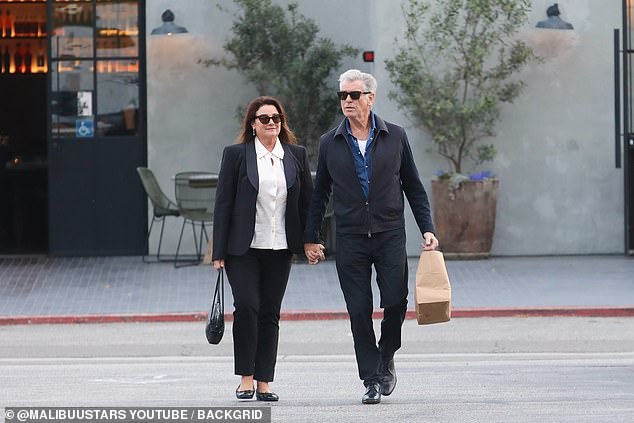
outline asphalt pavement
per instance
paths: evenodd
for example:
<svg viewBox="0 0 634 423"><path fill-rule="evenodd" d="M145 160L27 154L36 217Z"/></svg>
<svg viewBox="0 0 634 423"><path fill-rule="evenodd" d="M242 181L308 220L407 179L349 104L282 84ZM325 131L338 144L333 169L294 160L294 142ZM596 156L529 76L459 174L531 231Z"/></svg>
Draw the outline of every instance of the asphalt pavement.
<svg viewBox="0 0 634 423"><path fill-rule="evenodd" d="M378 405L361 405L363 388L356 371L351 334L333 260L313 266L298 262L293 266L284 303L274 389L281 397L279 404L236 400L233 392L239 380L233 373L231 321L219 346L206 344L203 320L211 298L216 271L203 265L175 269L171 263L146 264L138 257L57 258L40 256L36 257L0 257L0 407L24 407L263 407L271 412L271 422L388 421L411 422L555 422L559 423L630 422L634 420L634 258L622 256L502 257L473 261L446 261L453 292L453 321L437 325L419 326L411 318L403 325L403 346L396 355L397 389ZM413 287L417 258L409 258L409 283ZM231 313L231 292L226 289L227 313Z"/></svg>
<svg viewBox="0 0 634 423"><path fill-rule="evenodd" d="M0 260L0 324L141 321L203 320L210 302L217 272L210 266L204 265L176 268L170 263L143 263L140 257L92 257L2 256ZM588 256L501 257L478 260L446 261L452 288L453 317L514 316L520 315L634 316L634 258L620 255L592 255ZM338 282L334 260L328 260L314 266L299 261L293 265L282 309L284 320L346 319L345 305ZM409 257L410 310L413 303L413 289L418 257ZM231 293L229 287L225 290L228 315L233 310ZM375 305L378 312L378 290L375 289Z"/></svg>
<svg viewBox="0 0 634 423"><path fill-rule="evenodd" d="M357 374L349 325L346 320L282 322L275 379L271 386L280 396L280 402L238 401L233 393L240 379L233 374L231 326L219 345L207 345L202 322L172 322L53 325L0 325L0 418L4 407L136 407L181 409L186 407L261 407L271 411L271 423L378 422L589 423L629 423L634 420L634 320L628 317L540 317L484 318L456 319L448 323L419 327L413 319L406 321L403 328L403 345L395 357L398 380L396 390L377 405L361 405L363 387Z"/></svg>

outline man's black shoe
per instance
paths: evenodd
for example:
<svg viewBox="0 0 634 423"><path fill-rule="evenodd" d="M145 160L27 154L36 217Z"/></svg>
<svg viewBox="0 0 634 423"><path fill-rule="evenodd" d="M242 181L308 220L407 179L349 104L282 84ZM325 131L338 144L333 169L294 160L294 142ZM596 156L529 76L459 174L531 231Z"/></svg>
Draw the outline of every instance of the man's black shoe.
<svg viewBox="0 0 634 423"><path fill-rule="evenodd" d="M396 386L397 380L394 364L394 360L392 359L388 361L381 361L378 372L381 379L381 383L380 385L381 389L380 393L383 395L388 396L392 393Z"/></svg>
<svg viewBox="0 0 634 423"><path fill-rule="evenodd" d="M365 393L362 398L362 404L376 404L380 403L381 399L380 384L378 383L371 383L366 386Z"/></svg>

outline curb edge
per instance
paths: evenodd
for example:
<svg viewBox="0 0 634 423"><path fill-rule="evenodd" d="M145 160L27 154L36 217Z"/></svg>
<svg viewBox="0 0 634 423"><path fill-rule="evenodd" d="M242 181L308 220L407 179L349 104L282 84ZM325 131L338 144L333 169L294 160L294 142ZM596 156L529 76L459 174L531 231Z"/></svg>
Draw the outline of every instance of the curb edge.
<svg viewBox="0 0 634 423"><path fill-rule="evenodd" d="M81 324L116 323L171 322L183 322L206 321L207 312L171 312L169 313L98 314L58 315L0 316L0 326L43 324ZM584 307L567 306L563 307L486 307L452 308L452 318L507 317L634 317L634 306L604 307ZM281 312L281 320L285 321L336 320L349 319L346 310L297 310ZM416 312L411 309L406 312L405 319L416 319ZM383 313L379 310L374 310L373 319L381 319ZM233 316L228 312L225 316L226 321L232 321Z"/></svg>

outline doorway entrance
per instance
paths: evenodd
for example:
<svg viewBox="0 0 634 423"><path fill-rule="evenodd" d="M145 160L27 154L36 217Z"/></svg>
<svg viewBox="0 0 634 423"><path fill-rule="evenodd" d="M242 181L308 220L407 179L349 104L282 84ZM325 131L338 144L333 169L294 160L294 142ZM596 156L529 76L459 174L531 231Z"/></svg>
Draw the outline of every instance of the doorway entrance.
<svg viewBox="0 0 634 423"><path fill-rule="evenodd" d="M53 255L122 255L143 254L147 215L146 199L135 168L146 165L145 72L145 0L42 0L16 1L0 0L0 206L0 254L47 253Z"/></svg>
<svg viewBox="0 0 634 423"><path fill-rule="evenodd" d="M48 2L50 36L48 161L49 166L49 254L54 255L79 256L132 255L144 253L147 201L135 167L146 165L145 72L144 0L97 0L69 1L54 0Z"/></svg>
<svg viewBox="0 0 634 423"><path fill-rule="evenodd" d="M46 2L14 2L0 1L0 200L0 254L25 253L44 253L48 250L47 159L47 99L46 6Z"/></svg>

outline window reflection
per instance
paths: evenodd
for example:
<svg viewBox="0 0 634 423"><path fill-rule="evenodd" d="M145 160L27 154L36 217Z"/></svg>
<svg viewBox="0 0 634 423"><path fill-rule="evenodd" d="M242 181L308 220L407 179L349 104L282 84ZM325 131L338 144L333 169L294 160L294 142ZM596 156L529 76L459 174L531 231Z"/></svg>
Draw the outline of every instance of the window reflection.
<svg viewBox="0 0 634 423"><path fill-rule="evenodd" d="M96 6L97 14L97 20L96 24L97 28L97 57L126 57L138 55L138 37L139 33L138 24L138 5L136 1L98 1Z"/></svg>
<svg viewBox="0 0 634 423"><path fill-rule="evenodd" d="M138 135L139 109L139 49L138 2L129 0L56 0L52 2L51 49L51 116L53 137L81 137L80 131L82 122L89 122L93 131L84 137Z"/></svg>
<svg viewBox="0 0 634 423"><path fill-rule="evenodd" d="M92 115L92 95L94 91L93 70L92 61L87 60L76 60L56 62L51 68L52 93L51 100L52 133L54 137L71 136L75 135L76 123L78 118Z"/></svg>
<svg viewBox="0 0 634 423"><path fill-rule="evenodd" d="M121 135L137 135L138 127L139 88L138 71L139 64L137 60L120 60L116 61L98 61L97 85L99 94L97 104L97 134L106 136Z"/></svg>
<svg viewBox="0 0 634 423"><path fill-rule="evenodd" d="M63 2L56 2L53 6L53 17L51 43L51 52L53 58L61 58L92 57L93 53L93 13L92 1L65 1Z"/></svg>

